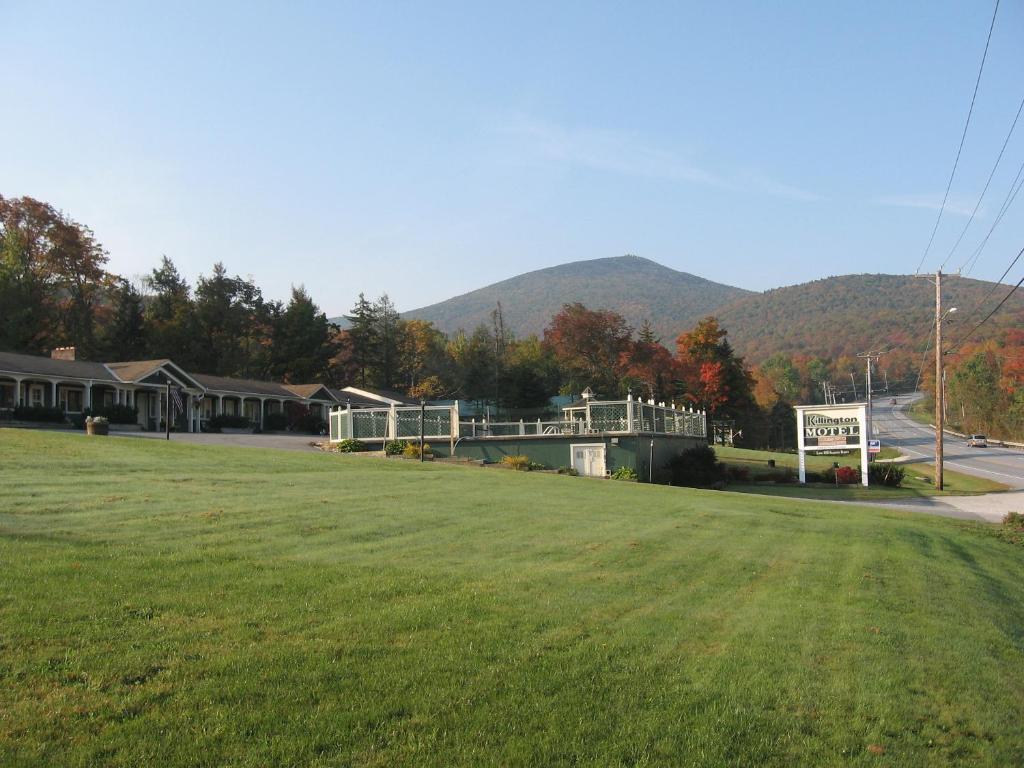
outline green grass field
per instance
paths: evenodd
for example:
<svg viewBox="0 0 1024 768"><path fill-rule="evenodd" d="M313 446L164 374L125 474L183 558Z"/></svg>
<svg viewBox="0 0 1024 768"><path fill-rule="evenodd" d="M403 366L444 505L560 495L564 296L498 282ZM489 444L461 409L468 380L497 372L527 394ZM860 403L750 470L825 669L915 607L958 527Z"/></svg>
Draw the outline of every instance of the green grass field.
<svg viewBox="0 0 1024 768"><path fill-rule="evenodd" d="M0 429L0 766L451 766L510 765L749 766L1009 766L1024 762L1024 551L982 525L887 510L556 476L334 455L191 446L151 441Z"/></svg>

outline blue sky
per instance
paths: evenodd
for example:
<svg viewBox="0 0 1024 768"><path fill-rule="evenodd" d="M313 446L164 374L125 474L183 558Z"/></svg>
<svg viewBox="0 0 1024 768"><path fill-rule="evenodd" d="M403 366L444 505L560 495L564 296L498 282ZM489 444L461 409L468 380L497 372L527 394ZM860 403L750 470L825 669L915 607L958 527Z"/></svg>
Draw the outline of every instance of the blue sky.
<svg viewBox="0 0 1024 768"><path fill-rule="evenodd" d="M522 272L568 261L632 253L721 282L757 290L848 272L914 272L927 242L956 152L993 7L989 2L767 3L229 3L103 3L0 0L0 94L0 194L46 199L93 229L110 252L110 269L128 275L148 271L166 253L191 280L222 260L230 272L253 276L271 298L286 298L290 285L304 283L329 315L348 311L359 291L390 294L401 309L412 309ZM967 220L1024 94L1024 5L1003 1L948 212L925 269L935 270ZM977 218L947 268L959 266L987 230L1024 156L1023 118ZM1024 242L1024 199L1019 199L994 234L971 276L996 279Z"/></svg>

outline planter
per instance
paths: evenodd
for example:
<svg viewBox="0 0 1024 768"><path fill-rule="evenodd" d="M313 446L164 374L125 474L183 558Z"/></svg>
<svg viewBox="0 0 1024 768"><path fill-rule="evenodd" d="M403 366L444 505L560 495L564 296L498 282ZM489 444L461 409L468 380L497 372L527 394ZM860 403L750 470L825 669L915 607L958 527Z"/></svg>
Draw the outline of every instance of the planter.
<svg viewBox="0 0 1024 768"><path fill-rule="evenodd" d="M86 431L88 435L106 436L109 432L109 424L104 424L86 423Z"/></svg>

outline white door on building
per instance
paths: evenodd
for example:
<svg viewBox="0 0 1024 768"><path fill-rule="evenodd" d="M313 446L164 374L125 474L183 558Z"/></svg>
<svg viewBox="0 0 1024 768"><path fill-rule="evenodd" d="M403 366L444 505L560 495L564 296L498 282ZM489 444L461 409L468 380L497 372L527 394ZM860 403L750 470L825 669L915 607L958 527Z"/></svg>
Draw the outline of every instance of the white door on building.
<svg viewBox="0 0 1024 768"><path fill-rule="evenodd" d="M571 446L572 458L572 466L580 476L604 477L606 468L605 453L605 446L601 444L581 444Z"/></svg>

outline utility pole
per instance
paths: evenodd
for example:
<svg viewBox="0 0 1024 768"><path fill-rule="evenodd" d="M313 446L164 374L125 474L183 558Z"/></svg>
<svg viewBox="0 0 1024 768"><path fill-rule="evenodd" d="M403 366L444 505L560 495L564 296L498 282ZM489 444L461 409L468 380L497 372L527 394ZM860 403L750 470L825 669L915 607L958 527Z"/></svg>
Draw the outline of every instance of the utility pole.
<svg viewBox="0 0 1024 768"><path fill-rule="evenodd" d="M943 313L941 288L942 284L942 273L940 268L934 275L935 295L935 404L935 478L934 487L938 490L944 490L943 464L945 410L944 395L944 354L942 348L942 321L948 315L957 312L957 307L952 307ZM931 277L926 274L921 277Z"/></svg>
<svg viewBox="0 0 1024 768"><path fill-rule="evenodd" d="M873 393L872 384L872 360L880 358L879 354L870 351L856 355L866 359L867 414L867 436L870 440L873 436L873 418L872 397Z"/></svg>
<svg viewBox="0 0 1024 768"><path fill-rule="evenodd" d="M853 384L853 388L854 402L858 399L856 384L853 371L850 372L852 386Z"/></svg>
<svg viewBox="0 0 1024 768"><path fill-rule="evenodd" d="M935 468L934 487L938 490L943 490L944 481L943 472L944 403L942 334L941 283L942 273L940 268L935 275L935 412Z"/></svg>

